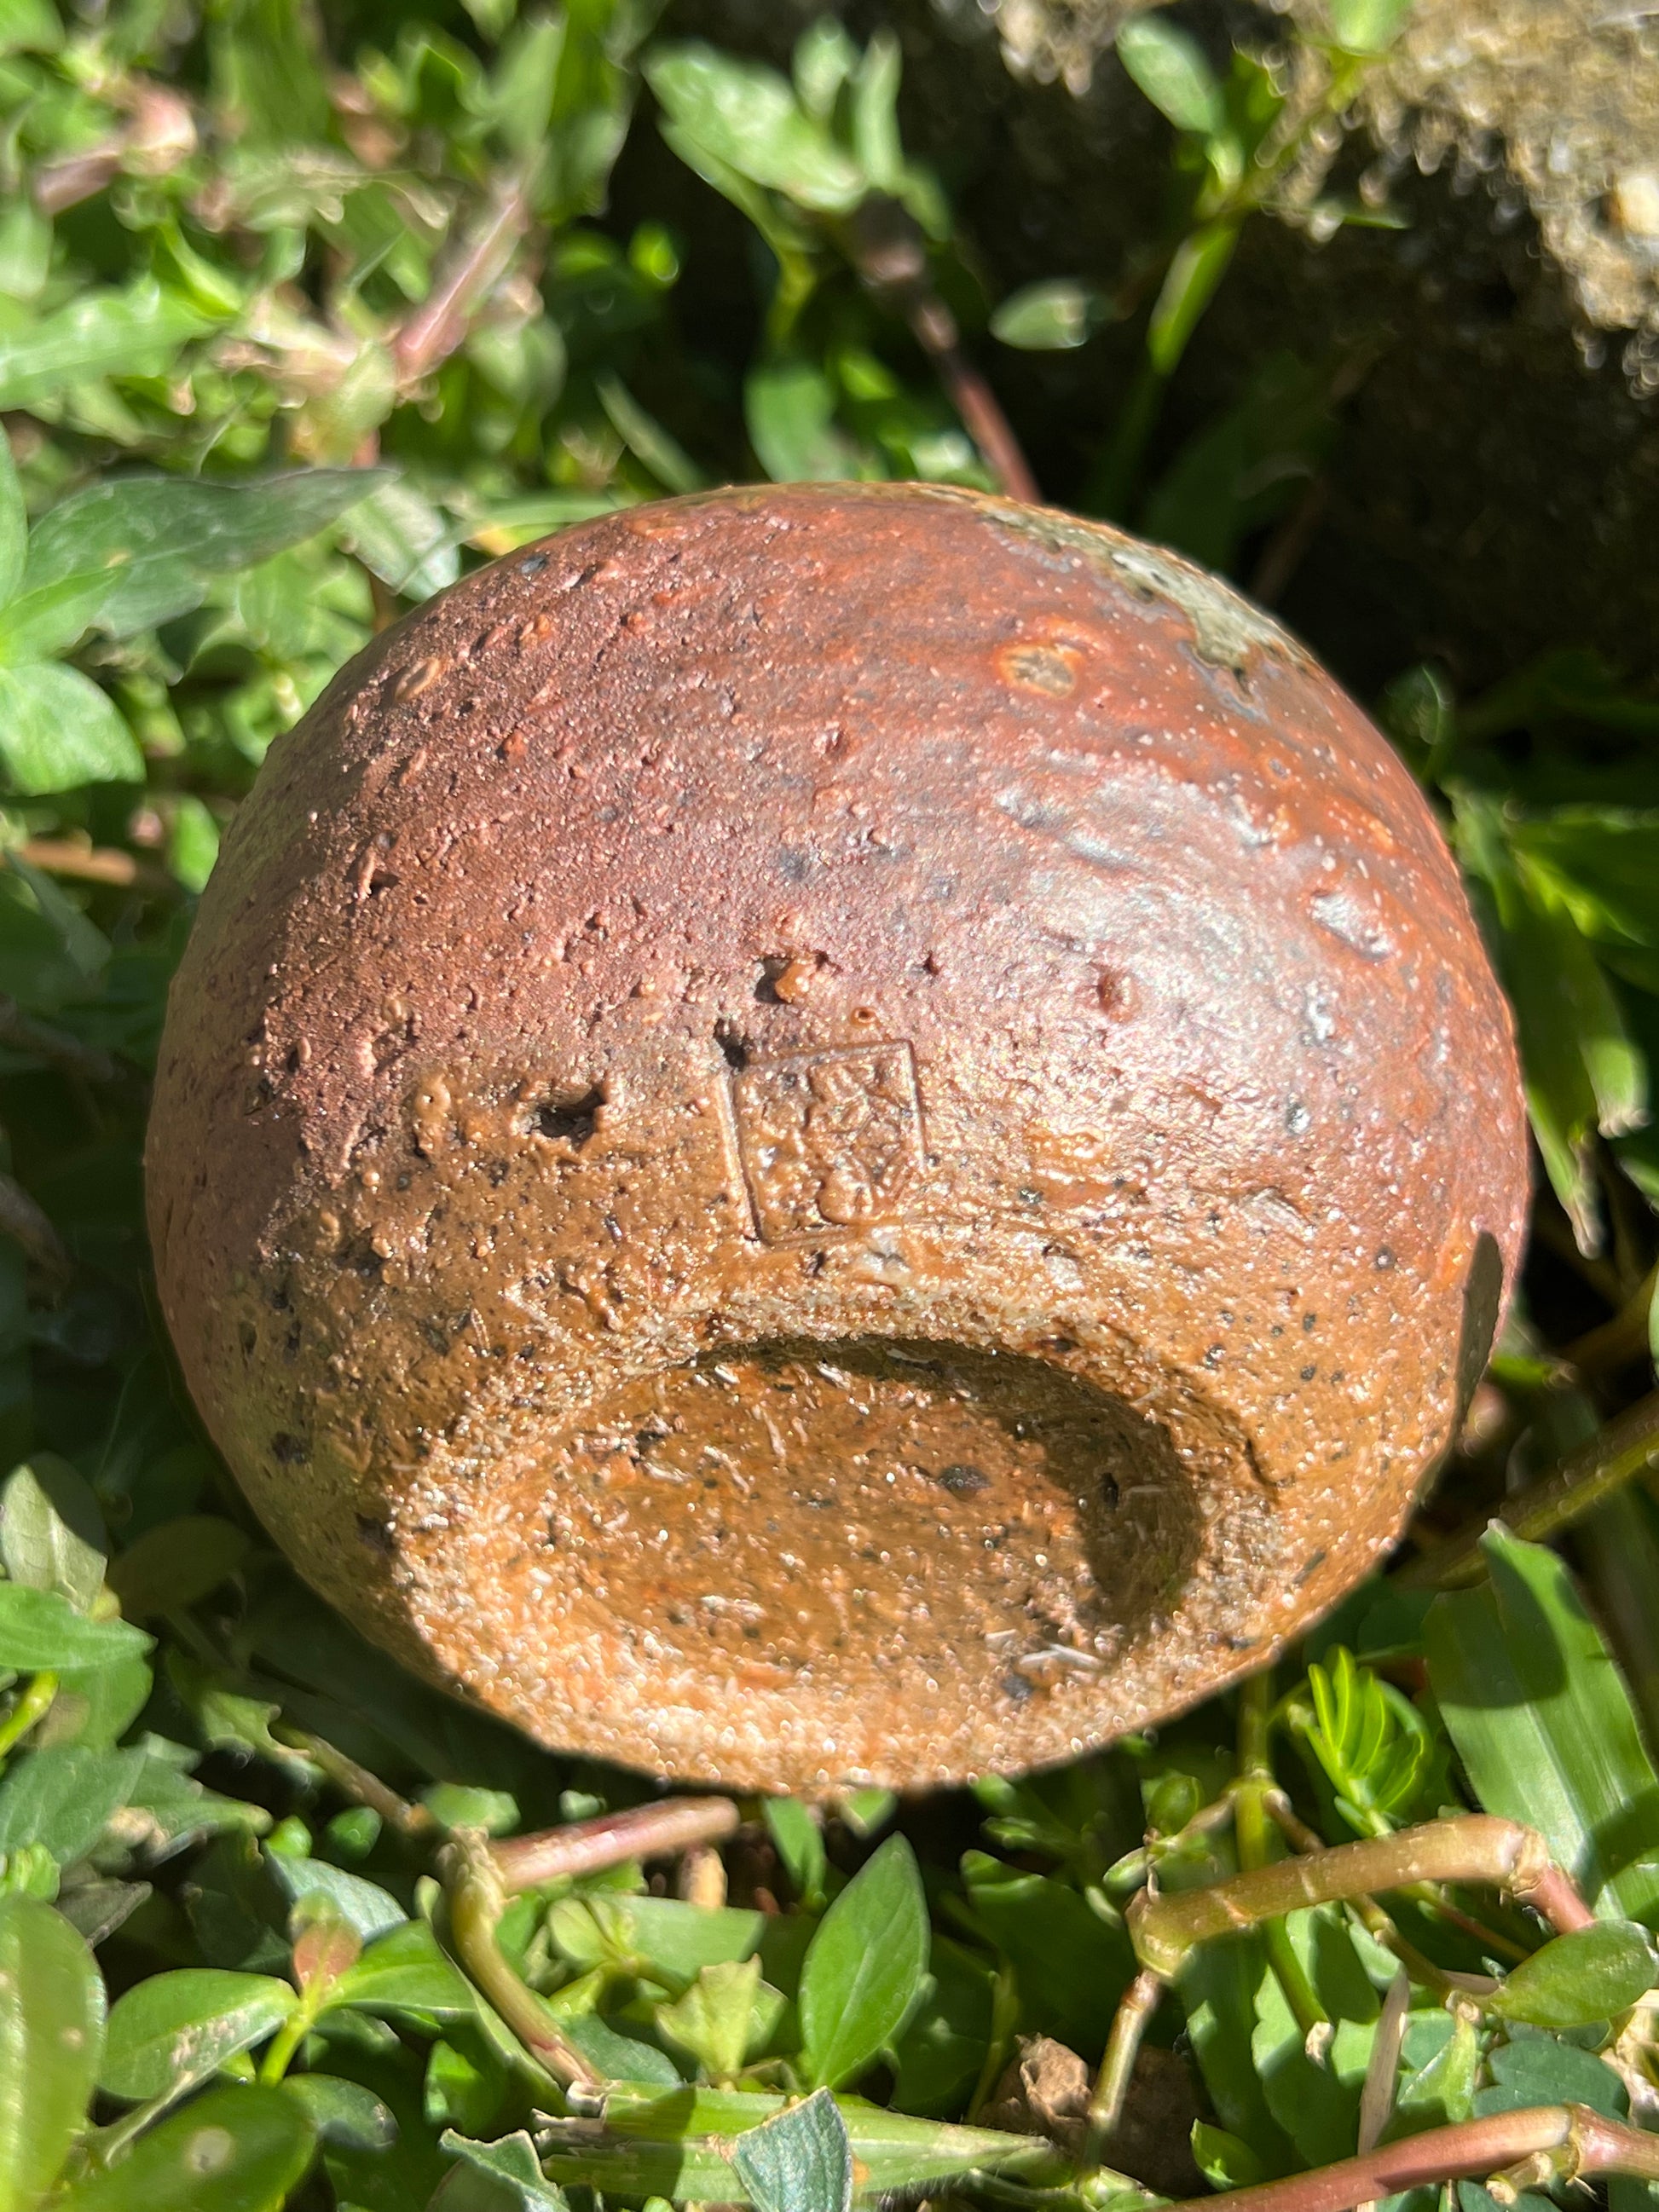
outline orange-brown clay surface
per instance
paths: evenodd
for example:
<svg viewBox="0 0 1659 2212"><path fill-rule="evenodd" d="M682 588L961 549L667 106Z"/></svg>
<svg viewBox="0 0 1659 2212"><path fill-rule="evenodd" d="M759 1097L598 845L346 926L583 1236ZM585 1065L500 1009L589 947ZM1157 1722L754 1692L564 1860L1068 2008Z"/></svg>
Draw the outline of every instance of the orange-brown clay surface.
<svg viewBox="0 0 1659 2212"><path fill-rule="evenodd" d="M545 1740L663 1772L769 1788L920 1783L1057 1759L1172 1712L1251 1668L1366 1571L1395 1534L1483 1361L1523 1218L1522 1116L1509 1021L1431 813L1381 737L1295 643L1220 583L1107 528L937 488L826 485L721 492L603 519L494 564L376 641L276 748L228 836L171 1001L150 1141L149 1204L163 1301L197 1402L257 1509L308 1578L379 1642Z"/></svg>

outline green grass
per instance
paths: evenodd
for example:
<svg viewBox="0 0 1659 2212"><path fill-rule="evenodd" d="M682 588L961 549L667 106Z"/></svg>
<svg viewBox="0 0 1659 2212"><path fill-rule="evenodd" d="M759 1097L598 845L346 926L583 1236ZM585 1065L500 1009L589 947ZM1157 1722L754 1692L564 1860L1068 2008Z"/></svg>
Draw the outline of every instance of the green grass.
<svg viewBox="0 0 1659 2212"><path fill-rule="evenodd" d="M1332 0L1328 41L1305 45L1294 103L1260 60L1206 57L1161 14L1135 17L1121 59L1168 124L1167 222L1115 270L1032 268L993 299L941 181L904 152L897 41L819 24L796 49L793 75L685 41L642 0L412 8L373 0L316 15L284 0L114 0L105 12L0 5L0 400L15 469L0 468L0 2207L474 2212L744 2197L770 2212L838 2212L850 2192L1055 2209L1271 2182L1278 2212L1322 2203L1296 2178L1382 2143L1359 2194L1429 2212L1443 2187L1476 2212L1516 2189L1565 2198L1576 2160L1632 2212L1655 2174L1649 2002L1659 1919L1659 1440L1651 1336L1659 1177L1648 1066L1659 1042L1659 697L1566 641L1469 698L1436 665L1403 668L1372 706L1440 812L1516 1010L1539 1162L1534 1242L1519 1303L1445 1475L1401 1555L1277 1670L1171 1727L1058 1772L901 1804L868 1791L828 1808L747 1802L714 1824L687 1902L632 1856L575 1878L510 1840L648 1802L640 1780L550 1757L406 1678L305 1592L264 1544L183 1399L152 1302L139 1200L145 1096L168 979L227 822L271 742L372 633L484 557L609 508L732 478L826 475L1018 484L1024 348L1098 356L1108 429L1048 498L1134 526L1248 581L1290 574L1343 441L1342 371L1267 331L1226 412L1177 438L1166 408L1246 224L1398 220L1306 181L1303 155L1400 27L1398 0ZM606 211L617 162L661 207L624 227ZM1535 1886L1497 1819L1540 1830L1553 1869ZM1006 2073L1022 2050L1041 2075L1024 2134ZM1516 1534L1463 1540L1502 1504Z"/></svg>

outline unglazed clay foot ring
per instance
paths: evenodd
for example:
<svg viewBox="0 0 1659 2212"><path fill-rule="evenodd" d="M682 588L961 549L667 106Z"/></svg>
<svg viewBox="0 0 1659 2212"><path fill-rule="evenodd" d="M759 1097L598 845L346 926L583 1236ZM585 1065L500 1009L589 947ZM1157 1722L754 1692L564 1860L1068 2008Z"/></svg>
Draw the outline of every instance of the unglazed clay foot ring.
<svg viewBox="0 0 1659 2212"><path fill-rule="evenodd" d="M1396 1533L1483 1363L1519 1239L1527 1181L1510 1024L1431 811L1382 738L1296 643L1213 578L1106 527L936 487L807 485L716 493L601 519L486 568L374 642L274 752L229 833L172 997L150 1137L149 1203L162 1297L187 1377L215 1439L276 1537L316 1588L405 1661L556 1745L683 1777L772 1789L921 1784L1058 1759L1167 1716L1253 1668L1364 1574Z"/></svg>

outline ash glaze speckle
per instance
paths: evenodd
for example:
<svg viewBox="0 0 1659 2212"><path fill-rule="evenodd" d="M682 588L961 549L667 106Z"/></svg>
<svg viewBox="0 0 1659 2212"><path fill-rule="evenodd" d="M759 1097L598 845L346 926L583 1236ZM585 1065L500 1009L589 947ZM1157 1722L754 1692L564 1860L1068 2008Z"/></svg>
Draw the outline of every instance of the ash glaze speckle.
<svg viewBox="0 0 1659 2212"><path fill-rule="evenodd" d="M1261 1659L1370 1567L1451 1431L1515 1258L1526 1186L1518 1089L1508 1020L1429 811L1380 737L1292 641L1222 585L1111 530L934 488L834 485L708 494L586 524L478 574L376 641L277 746L229 835L175 988L158 1077L149 1189L161 1294L192 1391L252 1502L314 1584L405 1660L555 1742L660 1771L770 1788L924 1782L1059 1759L1187 1705Z"/></svg>

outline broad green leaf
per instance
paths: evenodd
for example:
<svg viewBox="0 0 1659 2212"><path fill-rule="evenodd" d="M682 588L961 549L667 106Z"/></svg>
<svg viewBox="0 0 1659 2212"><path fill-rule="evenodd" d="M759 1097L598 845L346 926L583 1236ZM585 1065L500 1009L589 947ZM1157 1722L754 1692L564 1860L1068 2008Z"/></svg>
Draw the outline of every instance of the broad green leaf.
<svg viewBox="0 0 1659 2212"><path fill-rule="evenodd" d="M1540 1829L1599 1913L1659 1923L1659 1781L1640 1738L1628 1692L1560 1558L1495 1528L1481 1541L1491 1581L1438 1597L1426 1619L1425 1642L1431 1682L1453 1741L1484 1808Z"/></svg>
<svg viewBox="0 0 1659 2212"><path fill-rule="evenodd" d="M1629 2096L1618 2073L1596 2055L1526 2027L1514 2027L1508 2043L1494 2046L1486 2059L1492 2085L1477 2091L1473 2103L1478 2118L1551 2103L1581 2103L1616 2120L1629 2115Z"/></svg>
<svg viewBox="0 0 1659 2212"><path fill-rule="evenodd" d="M1263 1984L1273 1974L1261 1936L1251 1933L1231 1942L1199 1946L1182 1967L1177 1988L1187 2015L1187 2027L1211 2101L1225 2130L1246 2145L1267 2176L1285 2172L1298 2162L1294 2147L1271 2111L1252 2057L1253 2038Z"/></svg>
<svg viewBox="0 0 1659 2212"><path fill-rule="evenodd" d="M143 376L165 372L184 343L211 327L210 319L179 295L164 291L153 280L141 279L125 291L93 289L32 324L0 331L0 410L26 409L39 401L57 399L66 387L106 376Z"/></svg>
<svg viewBox="0 0 1659 2212"><path fill-rule="evenodd" d="M822 1829L805 1805L798 1798L768 1798L763 1807L767 1828L799 1902L810 1910L817 1909L823 1903L827 1862Z"/></svg>
<svg viewBox="0 0 1659 2212"><path fill-rule="evenodd" d="M50 0L6 0L0 10L0 54L29 51L55 54L64 45L64 30L58 13Z"/></svg>
<svg viewBox="0 0 1659 2212"><path fill-rule="evenodd" d="M18 1583L0 1583L0 1667L21 1673L102 1666L139 1657L150 1648L151 1640L143 1632L120 1619L91 1620L81 1613L59 1591L30 1588Z"/></svg>
<svg viewBox="0 0 1659 2212"><path fill-rule="evenodd" d="M111 1565L110 1581L126 1613L134 1620L186 1607L208 1595L245 1563L252 1548L246 1534L232 1522L215 1515L189 1515L169 1520L145 1532Z"/></svg>
<svg viewBox="0 0 1659 2212"><path fill-rule="evenodd" d="M105 2027L105 1988L86 1942L58 1912L33 1897L0 1897L0 2212L32 2212L50 2189L85 2120L99 2067Z"/></svg>
<svg viewBox="0 0 1659 2212"><path fill-rule="evenodd" d="M798 100L805 112L820 123L827 121L833 112L838 95L859 67L860 52L843 25L834 17L825 14L809 25L796 43L792 58L792 76Z"/></svg>
<svg viewBox="0 0 1659 2212"><path fill-rule="evenodd" d="M1471 2118L1480 2065L1480 2041L1473 2021L1464 2015L1454 2021L1443 2010L1420 2023L1427 2033L1442 2038L1437 2047L1407 2073L1397 2093L1393 2134L1411 2134L1426 2128L1457 2124Z"/></svg>
<svg viewBox="0 0 1659 2212"><path fill-rule="evenodd" d="M137 2103L177 2092L210 2076L228 2059L265 2041L292 2014L299 2000L289 1984L270 1977L202 1968L158 1973L141 1981L118 2000L112 2010L99 2084L108 2094Z"/></svg>
<svg viewBox="0 0 1659 2212"><path fill-rule="evenodd" d="M357 1964L332 1987L331 2005L353 2008L369 2012L417 2012L444 2019L469 2018L476 2009L467 1984L441 1952L429 1928L422 1921L408 1921L368 1943Z"/></svg>
<svg viewBox="0 0 1659 2212"><path fill-rule="evenodd" d="M1193 2126L1191 2141L1194 2161L1213 2190L1219 2191L1255 2185L1269 2179L1258 2157L1247 2143L1225 2130L1200 2120Z"/></svg>
<svg viewBox="0 0 1659 2212"><path fill-rule="evenodd" d="M563 2032L601 2078L608 2081L670 2089L683 2081L682 2071L662 2049L619 2031L593 2011L568 2013L560 2022Z"/></svg>
<svg viewBox="0 0 1659 2212"><path fill-rule="evenodd" d="M750 441L768 475L775 482L842 480L865 474L858 447L836 423L836 393L821 368L801 357L786 357L759 364L750 371L744 386L745 421Z"/></svg>
<svg viewBox="0 0 1659 2212"><path fill-rule="evenodd" d="M17 592L23 572L28 531L27 520L9 439L0 428L0 607L8 605Z"/></svg>
<svg viewBox="0 0 1659 2212"><path fill-rule="evenodd" d="M1042 280L1024 287L1005 299L990 319L993 335L1004 343L1024 350L1054 350L1074 349L1085 343L1104 319L1105 302L1097 289L1076 279Z"/></svg>
<svg viewBox="0 0 1659 2212"><path fill-rule="evenodd" d="M32 1462L14 1470L0 1491L0 1558L11 1581L33 1589L57 1591L79 1612L85 1613L102 1587L108 1543L97 1502L88 1486L69 1462L51 1453L39 1453Z"/></svg>
<svg viewBox="0 0 1659 2212"><path fill-rule="evenodd" d="M79 670L44 660L16 666L0 665L0 762L14 790L24 797L71 791L90 783L143 781L143 760L128 726L109 696Z"/></svg>
<svg viewBox="0 0 1659 2212"><path fill-rule="evenodd" d="M0 611L0 663L15 665L47 659L69 651L94 623L110 596L117 580L106 572L88 575L75 575L27 591Z"/></svg>
<svg viewBox="0 0 1659 2212"><path fill-rule="evenodd" d="M1290 2009L1277 1974L1264 1975L1256 1993L1252 2055L1269 2110L1310 2165L1323 2164L1352 2154L1354 2148L1358 2108L1379 2008L1377 1996L1358 1957L1346 1923L1334 1907L1291 1913L1285 1923L1291 1946L1334 2028L1329 2046L1317 2063L1306 2048L1305 2033Z"/></svg>
<svg viewBox="0 0 1659 2212"><path fill-rule="evenodd" d="M287 2075L283 2089L300 2104L322 2141L363 2152L383 2152L397 2142L397 2121L386 2105L362 2084L325 2073Z"/></svg>
<svg viewBox="0 0 1659 2212"><path fill-rule="evenodd" d="M696 1982L675 2002L657 2008L656 2028L671 2041L691 2054L710 2080L719 2082L733 2081L750 2057L760 2055L778 2027L787 2002L781 1993L762 1984L759 1960L752 1957L741 1962L726 1962L702 1967Z"/></svg>
<svg viewBox="0 0 1659 2212"><path fill-rule="evenodd" d="M432 2212L569 2212L562 2190L544 2178L531 2136L523 2130L494 2142L476 2142L450 2129L441 2138L441 2148L455 2156L459 2164L434 2197Z"/></svg>
<svg viewBox="0 0 1659 2212"><path fill-rule="evenodd" d="M903 2110L938 2116L960 2110L984 2067L994 2025L994 1970L981 1954L936 1935L932 1946L927 1990L896 2043L897 2079L894 2101Z"/></svg>
<svg viewBox="0 0 1659 2212"><path fill-rule="evenodd" d="M312 2123L298 2101L279 2087L230 2087L212 2090L138 2139L116 2164L79 2182L56 2203L53 2212L277 2212L311 2162L316 2139Z"/></svg>
<svg viewBox="0 0 1659 2212"><path fill-rule="evenodd" d="M854 155L870 187L896 197L904 190L904 162L896 108L902 76L902 55L898 39L890 27L874 33L854 77L851 123Z"/></svg>
<svg viewBox="0 0 1659 2212"><path fill-rule="evenodd" d="M107 477L62 501L35 524L24 581L31 590L71 577L118 571L118 578L97 615L98 627L119 638L186 613L202 604L213 577L252 567L319 532L391 480L385 471L319 469L240 484L158 475Z"/></svg>
<svg viewBox="0 0 1659 2212"><path fill-rule="evenodd" d="M689 2202L730 2202L732 2193L732 2140L783 2111L787 2100L780 2094L686 2089L666 2095L616 2091L605 2101L606 2138L595 2143L589 2126L554 2124L544 2153L544 2166L553 2179L568 2185L580 2184L630 2196L659 2195ZM1014 2135L926 2120L844 2096L836 2098L860 2172L860 2190L873 2197L894 2191L915 2192L974 2168L1001 2172L1053 2165L1048 2145Z"/></svg>
<svg viewBox="0 0 1659 2212"><path fill-rule="evenodd" d="M400 1926L410 1916L395 1898L378 1885L325 1861L303 1856L279 1849L268 1849L265 1859L280 1887L295 1905L319 1897L329 1900L365 1943Z"/></svg>
<svg viewBox="0 0 1659 2212"><path fill-rule="evenodd" d="M799 2002L803 2039L803 2069L813 2085L835 2087L855 2078L896 2039L921 1994L928 1956L929 1931L926 1902L914 1853L905 1838L895 1836L882 1845L831 1905L812 1940L803 1967Z"/></svg>
<svg viewBox="0 0 1659 2212"><path fill-rule="evenodd" d="M1098 2055L1118 1996L1135 1971L1133 1951L1122 1931L1108 1926L1069 1883L1012 1868L990 1856L972 1851L963 1856L963 1869L975 1919L984 1933L1011 1961L1018 1981L1021 2033L1053 2034L1091 2061Z"/></svg>
<svg viewBox="0 0 1659 2212"><path fill-rule="evenodd" d="M1413 0L1329 0L1331 30L1336 43L1349 52L1370 56L1382 53L1397 37L1409 14Z"/></svg>
<svg viewBox="0 0 1659 2212"><path fill-rule="evenodd" d="M824 129L799 106L788 82L763 64L735 59L699 42L655 46L644 70L651 89L680 135L754 185L779 191L804 208L828 213L848 213L865 194L865 182L857 164L838 148Z"/></svg>
<svg viewBox="0 0 1659 2212"><path fill-rule="evenodd" d="M1130 17L1117 31L1115 44L1119 59L1140 91L1176 128L1206 135L1219 131L1226 118L1221 89L1200 48L1192 36L1159 15L1143 13Z"/></svg>
<svg viewBox="0 0 1659 2212"><path fill-rule="evenodd" d="M1147 355L1152 367L1161 377L1171 374L1231 261L1238 240L1238 222L1233 219L1221 219L1205 225L1188 235L1177 247L1152 311L1147 334Z"/></svg>
<svg viewBox="0 0 1659 2212"><path fill-rule="evenodd" d="M1607 1919L1557 1937L1512 1969L1488 2004L1501 2016L1550 2029L1565 2029L1611 2021L1636 2003L1659 1976L1659 1962L1645 1930L1632 1921Z"/></svg>
<svg viewBox="0 0 1659 2212"><path fill-rule="evenodd" d="M92 1668L58 1669L59 1687L45 1734L52 1743L71 1743L97 1750L113 1750L147 1704L153 1685L153 1671L145 1660L132 1657Z"/></svg>
<svg viewBox="0 0 1659 2212"><path fill-rule="evenodd" d="M732 2160L754 2212L850 2212L854 2182L853 2155L846 2124L829 2089L821 2089L806 2100L737 2139Z"/></svg>
<svg viewBox="0 0 1659 2212"><path fill-rule="evenodd" d="M412 483L382 474L364 495L351 503L341 535L343 543L392 590L419 602L454 582L460 570L455 530L447 517Z"/></svg>
<svg viewBox="0 0 1659 2212"><path fill-rule="evenodd" d="M9 1853L31 1843L43 1845L62 1866L72 1863L93 1849L113 1815L126 1806L145 1762L143 1751L106 1752L70 1745L35 1749L10 1765L0 1780L0 1853Z"/></svg>
<svg viewBox="0 0 1659 2212"><path fill-rule="evenodd" d="M124 1829L152 1860L163 1858L188 1843L225 1831L263 1832L270 1825L270 1816L260 1805L208 1790L168 1757L146 1756L129 1796Z"/></svg>
<svg viewBox="0 0 1659 2212"><path fill-rule="evenodd" d="M86 985L100 975L110 956L109 944L51 879L12 853L0 866L0 988L33 1012L52 1012L70 999L84 996ZM0 1650L0 1666L11 1664Z"/></svg>

